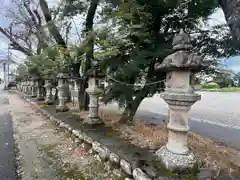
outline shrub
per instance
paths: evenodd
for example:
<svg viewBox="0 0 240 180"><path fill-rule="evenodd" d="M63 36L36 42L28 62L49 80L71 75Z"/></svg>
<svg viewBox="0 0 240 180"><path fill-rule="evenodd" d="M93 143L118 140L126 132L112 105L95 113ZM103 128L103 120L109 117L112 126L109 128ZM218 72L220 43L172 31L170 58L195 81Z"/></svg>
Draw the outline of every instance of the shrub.
<svg viewBox="0 0 240 180"><path fill-rule="evenodd" d="M219 89L220 87L217 83L211 82L212 83L207 83L202 85L202 88L205 89Z"/></svg>

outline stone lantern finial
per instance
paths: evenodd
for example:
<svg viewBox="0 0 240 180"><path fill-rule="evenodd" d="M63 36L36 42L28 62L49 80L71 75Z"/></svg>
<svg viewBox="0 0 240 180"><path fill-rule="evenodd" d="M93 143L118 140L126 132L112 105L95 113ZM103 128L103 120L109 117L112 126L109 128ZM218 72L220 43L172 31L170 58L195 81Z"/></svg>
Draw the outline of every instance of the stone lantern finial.
<svg viewBox="0 0 240 180"><path fill-rule="evenodd" d="M190 36L189 35L185 33L183 29L181 29L179 34L176 35L173 40L173 49L176 50L184 50L184 49L186 50L192 48Z"/></svg>

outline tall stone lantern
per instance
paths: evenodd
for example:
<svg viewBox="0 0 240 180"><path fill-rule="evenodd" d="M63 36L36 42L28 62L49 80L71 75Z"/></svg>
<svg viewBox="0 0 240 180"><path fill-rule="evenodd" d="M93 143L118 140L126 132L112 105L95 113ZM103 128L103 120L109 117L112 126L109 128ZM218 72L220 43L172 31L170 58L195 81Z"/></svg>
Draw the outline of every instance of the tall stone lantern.
<svg viewBox="0 0 240 180"><path fill-rule="evenodd" d="M41 80L40 76L37 76L35 77L37 90L37 95L36 99L40 101L44 100L43 91L42 83Z"/></svg>
<svg viewBox="0 0 240 180"><path fill-rule="evenodd" d="M200 100L201 96L194 93L191 82L191 73L199 71L207 66L208 63L204 63L202 57L196 55L191 52L192 46L190 42L190 37L182 29L180 33L175 36L173 40L173 49L174 53L166 57L161 64L157 64L155 67L156 70L163 71L167 71L166 80L166 91L160 94L160 97L163 98L169 107L169 122L167 126L168 130L168 140L167 144L158 150L156 154L166 168L172 171L180 170L184 170L193 167L196 163L196 159L194 154L189 150L188 145L188 134L189 128L188 123L189 117L188 113L192 106L195 102Z"/></svg>
<svg viewBox="0 0 240 180"><path fill-rule="evenodd" d="M23 91L26 95L27 91L27 76L25 74L24 78L23 87Z"/></svg>
<svg viewBox="0 0 240 180"><path fill-rule="evenodd" d="M33 97L33 98L37 97L37 89L36 82L37 80L35 76L34 75L31 79L31 97Z"/></svg>
<svg viewBox="0 0 240 180"><path fill-rule="evenodd" d="M46 95L44 103L48 105L50 105L54 104L54 102L52 92L52 88L54 87L52 83L52 81L54 78L50 72L49 72L45 74L44 77L45 84L44 86L46 90Z"/></svg>
<svg viewBox="0 0 240 180"><path fill-rule="evenodd" d="M68 97L68 86L67 81L69 77L67 73L63 72L64 73L60 73L57 75L58 81L58 85L57 87L58 91L58 95L59 103L56 107L56 111L63 112L68 111L68 107L66 106L66 102L68 98L67 95Z"/></svg>
<svg viewBox="0 0 240 180"><path fill-rule="evenodd" d="M88 82L88 87L86 90L86 91L89 95L89 112L88 119L85 120L85 123L90 124L101 124L102 122L102 121L99 117L98 111L99 107L99 97L102 91L99 87L98 81L100 80L98 79L105 76L100 72L96 61L94 61L92 65L92 68L87 72Z"/></svg>

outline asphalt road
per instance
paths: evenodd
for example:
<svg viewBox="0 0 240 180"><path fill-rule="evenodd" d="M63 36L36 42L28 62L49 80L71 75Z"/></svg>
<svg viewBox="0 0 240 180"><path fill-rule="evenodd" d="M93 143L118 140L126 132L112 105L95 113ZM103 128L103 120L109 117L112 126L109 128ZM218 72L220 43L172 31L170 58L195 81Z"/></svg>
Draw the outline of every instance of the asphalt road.
<svg viewBox="0 0 240 180"><path fill-rule="evenodd" d="M240 150L240 93L229 93L207 92L197 92L202 95L202 100L195 103L190 111L190 120L189 125L192 131L200 134L200 135L208 137L215 141L219 142L223 142L228 145L232 147L236 148ZM146 123L157 124L161 124L166 117L167 119L168 107L164 100L163 101L157 93L154 97L144 99L139 108L137 112L136 117L142 120ZM107 106L113 109L117 110L117 103L112 104Z"/></svg>
<svg viewBox="0 0 240 180"><path fill-rule="evenodd" d="M16 174L15 159L14 146L13 139L12 118L10 111L9 102L7 98L7 92L2 90L3 87L0 84L0 179L3 180L16 180Z"/></svg>

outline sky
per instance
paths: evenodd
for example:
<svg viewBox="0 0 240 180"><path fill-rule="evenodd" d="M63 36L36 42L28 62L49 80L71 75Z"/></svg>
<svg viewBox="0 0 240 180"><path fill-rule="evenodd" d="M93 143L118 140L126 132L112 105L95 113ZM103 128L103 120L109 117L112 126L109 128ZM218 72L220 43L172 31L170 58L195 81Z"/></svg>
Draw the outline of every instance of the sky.
<svg viewBox="0 0 240 180"><path fill-rule="evenodd" d="M208 21L206 25L205 23L206 28L210 28L210 27L215 25L222 24L226 23L224 16L224 15L221 9L220 9L210 16ZM12 8L13 10L14 6L12 5L11 0L0 0L0 26L3 27L7 28L9 25L9 21L4 16L4 12L5 14L6 7L9 7L11 2L11 9ZM240 56L235 56L237 57L232 57L227 59L223 59L222 62L225 65L229 68L236 72L239 72L240 70ZM7 55L8 43L7 39L0 33L0 59L4 59ZM24 55L22 53L15 51L13 51L12 59L19 63L24 59ZM54 6L57 0L47 0L50 6ZM75 24L76 22L78 29L80 25L81 26L80 18L76 18L75 20ZM74 28L71 30L76 32L76 27L72 27ZM72 40L75 38L76 40L76 35ZM1 77L1 72L0 74Z"/></svg>

